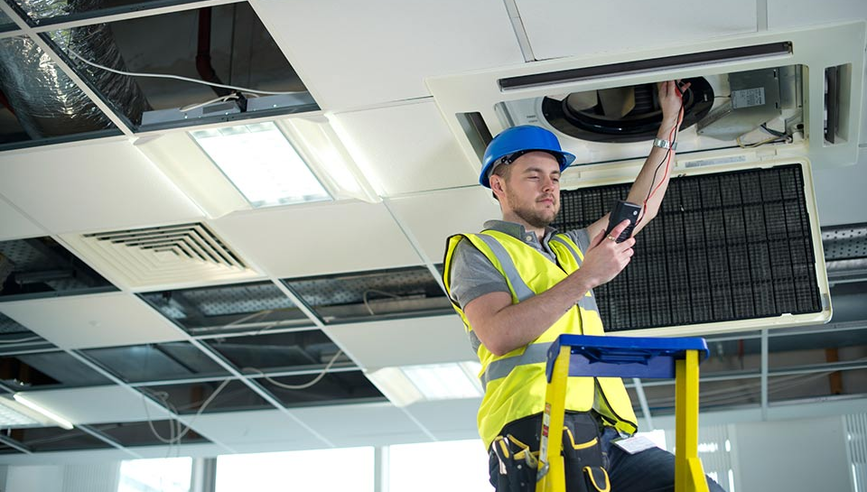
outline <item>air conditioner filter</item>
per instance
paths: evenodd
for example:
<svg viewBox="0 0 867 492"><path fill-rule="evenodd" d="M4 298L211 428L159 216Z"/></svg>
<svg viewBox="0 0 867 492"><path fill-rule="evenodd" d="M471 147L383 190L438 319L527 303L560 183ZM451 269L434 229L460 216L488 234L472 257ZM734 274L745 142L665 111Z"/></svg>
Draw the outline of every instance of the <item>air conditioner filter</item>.
<svg viewBox="0 0 867 492"><path fill-rule="evenodd" d="M672 179L658 216L638 235L632 262L617 278L594 290L607 332L773 317L785 314L817 313L822 311L810 225L806 204L802 169L798 164L771 168L683 177ZM616 200L625 200L631 184L608 186L561 192L562 209L553 226L563 230L586 227L612 209Z"/></svg>

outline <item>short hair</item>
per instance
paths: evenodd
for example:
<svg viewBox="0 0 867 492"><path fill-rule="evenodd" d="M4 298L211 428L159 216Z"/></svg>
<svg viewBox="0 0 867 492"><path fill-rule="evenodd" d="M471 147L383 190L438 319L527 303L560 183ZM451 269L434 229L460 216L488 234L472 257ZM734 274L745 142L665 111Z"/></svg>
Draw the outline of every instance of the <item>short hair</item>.
<svg viewBox="0 0 867 492"><path fill-rule="evenodd" d="M510 162L502 164L495 166L491 173L491 176L495 175L499 176L505 180L509 179L511 172L511 160ZM492 190L492 196L498 201L500 200Z"/></svg>

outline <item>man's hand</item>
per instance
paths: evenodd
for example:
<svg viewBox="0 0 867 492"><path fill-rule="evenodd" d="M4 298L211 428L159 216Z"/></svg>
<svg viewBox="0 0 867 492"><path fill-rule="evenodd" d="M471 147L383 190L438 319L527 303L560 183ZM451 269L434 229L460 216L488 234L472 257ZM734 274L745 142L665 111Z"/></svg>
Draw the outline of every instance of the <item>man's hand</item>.
<svg viewBox="0 0 867 492"><path fill-rule="evenodd" d="M583 262L578 272L588 280L591 288L607 283L623 270L631 260L634 253L632 248L636 241L632 236L619 244L610 238L617 238L629 224L629 220L625 220L620 223L606 236L604 229L592 241L589 248L585 254Z"/></svg>
<svg viewBox="0 0 867 492"><path fill-rule="evenodd" d="M679 81L667 81L659 84L658 89L659 103L663 113L663 120L662 129L670 130L677 122L682 104L682 94L690 87L690 83L686 83L678 89Z"/></svg>

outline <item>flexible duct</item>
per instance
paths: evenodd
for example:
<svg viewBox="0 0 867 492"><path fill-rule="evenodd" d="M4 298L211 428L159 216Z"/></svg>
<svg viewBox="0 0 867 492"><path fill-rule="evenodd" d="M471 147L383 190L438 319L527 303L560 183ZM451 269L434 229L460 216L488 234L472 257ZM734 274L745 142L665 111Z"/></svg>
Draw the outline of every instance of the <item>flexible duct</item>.
<svg viewBox="0 0 867 492"><path fill-rule="evenodd" d="M24 131L33 139L74 134L110 128L112 124L93 103L35 42L26 37L14 37L0 40L0 86ZM113 40L110 28L103 24L51 33L52 40L63 50L68 48L86 59L120 70L125 70L124 61ZM141 90L132 78L89 67L73 59L74 63L99 92L120 111L136 123L141 114L149 107ZM99 2L92 0L60 1L40 0L16 0L22 8L32 18L54 17L82 11L93 10Z"/></svg>

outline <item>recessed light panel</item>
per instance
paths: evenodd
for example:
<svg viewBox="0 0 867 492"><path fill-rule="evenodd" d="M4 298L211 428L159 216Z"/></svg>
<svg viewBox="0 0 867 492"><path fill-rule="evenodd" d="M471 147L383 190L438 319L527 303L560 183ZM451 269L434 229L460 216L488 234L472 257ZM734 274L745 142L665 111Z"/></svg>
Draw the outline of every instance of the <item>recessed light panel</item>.
<svg viewBox="0 0 867 492"><path fill-rule="evenodd" d="M292 145L272 121L260 123L213 129L191 131L191 135L201 147L254 208L269 206L331 200L330 196Z"/></svg>

